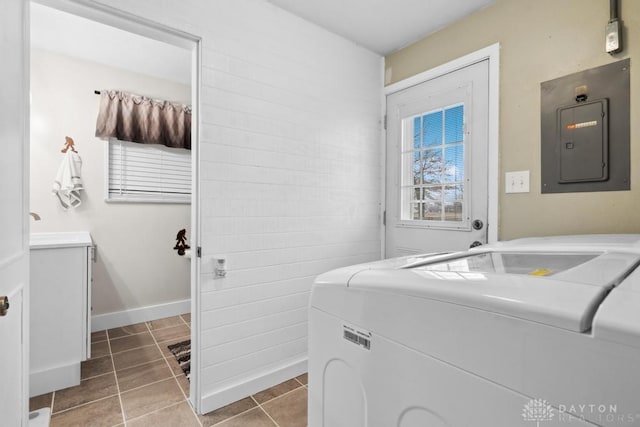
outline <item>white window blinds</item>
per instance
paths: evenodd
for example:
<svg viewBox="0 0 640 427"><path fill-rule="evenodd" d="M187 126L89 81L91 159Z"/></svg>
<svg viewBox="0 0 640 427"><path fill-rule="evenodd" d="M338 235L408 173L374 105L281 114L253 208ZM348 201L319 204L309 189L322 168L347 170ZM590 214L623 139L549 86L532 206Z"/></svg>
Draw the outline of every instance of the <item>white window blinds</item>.
<svg viewBox="0 0 640 427"><path fill-rule="evenodd" d="M112 139L105 143L107 152L105 156L107 160L106 197L108 201L152 202L161 203L190 203L191 197L191 151L179 148L170 148L160 145L147 145L131 143Z"/></svg>

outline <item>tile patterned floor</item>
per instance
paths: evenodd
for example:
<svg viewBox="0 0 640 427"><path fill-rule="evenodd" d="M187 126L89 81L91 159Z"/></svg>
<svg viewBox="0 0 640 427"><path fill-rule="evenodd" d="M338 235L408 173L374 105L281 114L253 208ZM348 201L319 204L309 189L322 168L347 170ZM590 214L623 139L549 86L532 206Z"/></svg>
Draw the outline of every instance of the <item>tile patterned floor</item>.
<svg viewBox="0 0 640 427"><path fill-rule="evenodd" d="M190 314L178 316L92 333L92 358L81 364L81 385L30 398L30 410L52 407L51 427L189 427L305 427L307 423L307 374L300 376L204 415L196 415L188 402L189 383L167 345L190 338Z"/></svg>

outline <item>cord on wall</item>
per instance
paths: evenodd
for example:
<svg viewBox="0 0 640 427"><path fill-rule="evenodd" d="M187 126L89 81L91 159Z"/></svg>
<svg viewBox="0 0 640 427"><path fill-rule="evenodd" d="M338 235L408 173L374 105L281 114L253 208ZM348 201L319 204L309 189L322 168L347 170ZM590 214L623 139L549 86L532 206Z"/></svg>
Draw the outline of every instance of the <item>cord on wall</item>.
<svg viewBox="0 0 640 427"><path fill-rule="evenodd" d="M614 54L622 51L621 23L618 18L618 0L610 0L610 18L606 26L605 47L606 52L610 54Z"/></svg>

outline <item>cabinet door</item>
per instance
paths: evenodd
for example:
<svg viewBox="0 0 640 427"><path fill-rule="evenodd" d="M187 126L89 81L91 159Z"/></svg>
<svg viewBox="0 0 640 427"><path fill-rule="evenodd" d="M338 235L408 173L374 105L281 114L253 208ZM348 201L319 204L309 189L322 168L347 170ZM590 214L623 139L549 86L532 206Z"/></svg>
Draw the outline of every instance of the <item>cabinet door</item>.
<svg viewBox="0 0 640 427"><path fill-rule="evenodd" d="M30 357L32 374L48 370L80 363L85 357L87 319L86 318L86 305L87 291L86 286L87 270L86 247L37 249L31 251L31 314L30 318L31 346Z"/></svg>

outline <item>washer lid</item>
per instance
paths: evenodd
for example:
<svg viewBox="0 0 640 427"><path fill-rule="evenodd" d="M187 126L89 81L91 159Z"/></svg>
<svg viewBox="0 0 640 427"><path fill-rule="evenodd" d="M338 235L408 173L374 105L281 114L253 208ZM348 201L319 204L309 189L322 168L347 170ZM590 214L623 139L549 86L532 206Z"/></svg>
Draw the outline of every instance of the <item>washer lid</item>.
<svg viewBox="0 0 640 427"><path fill-rule="evenodd" d="M541 323L582 333L590 329L595 311L611 289L627 276L640 260L639 255L634 253L586 252L491 252L472 253L395 270L389 269L367 270L358 272L347 281L349 287L396 293L457 304Z"/></svg>
<svg viewBox="0 0 640 427"><path fill-rule="evenodd" d="M626 345L640 348L640 268L635 270L619 285L608 294L605 300L600 306L593 322L592 330L595 337L604 339Z"/></svg>

